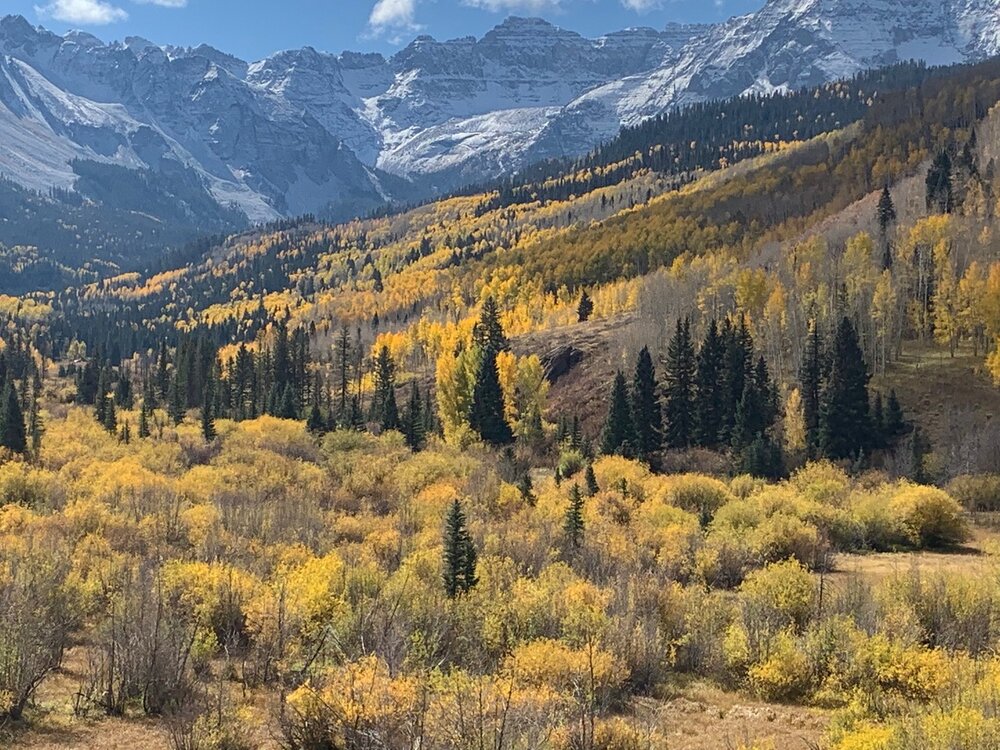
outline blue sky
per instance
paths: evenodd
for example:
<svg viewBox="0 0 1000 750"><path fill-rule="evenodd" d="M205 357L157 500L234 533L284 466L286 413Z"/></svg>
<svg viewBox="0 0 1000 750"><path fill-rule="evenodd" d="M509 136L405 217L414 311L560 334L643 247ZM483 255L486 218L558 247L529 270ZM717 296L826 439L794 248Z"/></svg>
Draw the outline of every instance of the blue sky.
<svg viewBox="0 0 1000 750"><path fill-rule="evenodd" d="M277 50L309 45L325 51L372 50L391 53L421 32L443 39L466 35L480 35L509 15L539 16L588 36L637 25L660 27L671 21L716 21L758 8L764 0L0 0L1 13L20 13L30 20L60 33L72 28L82 28L107 41L137 34L158 43L193 45L204 42L248 59L258 59Z"/></svg>

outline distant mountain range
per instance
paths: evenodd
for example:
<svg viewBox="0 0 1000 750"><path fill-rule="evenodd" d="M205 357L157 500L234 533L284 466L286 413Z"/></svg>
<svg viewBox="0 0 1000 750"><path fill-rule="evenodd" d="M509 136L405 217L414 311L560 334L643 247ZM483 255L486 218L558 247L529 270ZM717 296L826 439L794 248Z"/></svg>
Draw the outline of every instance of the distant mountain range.
<svg viewBox="0 0 1000 750"><path fill-rule="evenodd" d="M0 20L0 172L12 183L58 197L64 189L113 208L214 230L244 221L261 222L306 212L341 219L395 200L413 200L466 183L507 175L538 159L581 154L619 129L679 105L753 92L767 92L813 85L907 58L946 64L1000 55L1000 0L770 0L760 11L715 25L672 25L662 31L637 27L592 40L537 19L510 18L479 39L465 38L441 42L422 35L389 59L377 54L325 54L310 48L286 51L251 64L208 46L181 49L134 38L109 45L82 31L59 36L12 15Z"/></svg>

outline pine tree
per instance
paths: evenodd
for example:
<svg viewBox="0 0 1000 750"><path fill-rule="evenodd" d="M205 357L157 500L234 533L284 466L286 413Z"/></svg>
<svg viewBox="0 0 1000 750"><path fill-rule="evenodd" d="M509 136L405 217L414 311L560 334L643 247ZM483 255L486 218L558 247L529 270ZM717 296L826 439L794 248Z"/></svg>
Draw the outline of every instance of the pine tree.
<svg viewBox="0 0 1000 750"><path fill-rule="evenodd" d="M210 378L205 387L200 417L202 434L205 442L211 442L215 440L217 436L217 432L215 424L214 384Z"/></svg>
<svg viewBox="0 0 1000 750"><path fill-rule="evenodd" d="M469 420L470 427L486 442L493 445L506 445L513 442L513 433L505 418L504 397L500 383L497 362L497 353L491 349L481 349L481 359L473 389Z"/></svg>
<svg viewBox="0 0 1000 750"><path fill-rule="evenodd" d="M696 365L693 345L691 341L689 324L686 319L677 321L676 330L668 346L664 390L665 443L672 448L687 448L693 443L695 422L694 385Z"/></svg>
<svg viewBox="0 0 1000 750"><path fill-rule="evenodd" d="M140 439L144 439L150 437L149 416L149 408L145 399L143 399L140 409L138 435Z"/></svg>
<svg viewBox="0 0 1000 750"><path fill-rule="evenodd" d="M752 375L753 342L744 316L740 316L739 326L735 326L728 320L724 323L721 334L724 351L722 374L722 428L720 432L720 441L731 441L737 410L744 391L746 379Z"/></svg>
<svg viewBox="0 0 1000 750"><path fill-rule="evenodd" d="M530 507L535 507L537 498L534 492L533 483L531 479L530 473L526 472L522 477L518 485L518 490L523 501Z"/></svg>
<svg viewBox="0 0 1000 750"><path fill-rule="evenodd" d="M716 321L712 320L697 356L694 390L695 413L694 418L694 442L703 447L714 447L719 444L723 423L722 377L725 354L723 343L720 337Z"/></svg>
<svg viewBox="0 0 1000 750"><path fill-rule="evenodd" d="M399 429L400 425L399 413L395 393L395 377L396 367L387 346L382 346L375 359L374 376L374 390L372 408L372 416L374 421L378 422L383 431Z"/></svg>
<svg viewBox="0 0 1000 750"><path fill-rule="evenodd" d="M944 213L951 213L953 208L952 164L947 150L941 150L936 155L928 171L925 182L926 190L926 207L929 212Z"/></svg>
<svg viewBox="0 0 1000 750"><path fill-rule="evenodd" d="M131 431L129 422L126 420L123 425L121 431L119 439L121 443L126 445L130 444L131 440Z"/></svg>
<svg viewBox="0 0 1000 750"><path fill-rule="evenodd" d="M584 520L583 515L584 499L578 484L574 483L571 489L569 505L564 516L563 530L571 549L578 549L582 546L584 533Z"/></svg>
<svg viewBox="0 0 1000 750"><path fill-rule="evenodd" d="M830 377L823 391L820 413L820 446L824 455L832 459L845 459L869 450L871 431L869 408L868 384L869 376L856 332L849 319L844 317L838 327L832 349Z"/></svg>
<svg viewBox="0 0 1000 750"><path fill-rule="evenodd" d="M879 230L879 237L882 247L882 265L883 271L891 268L893 262L890 237L890 229L897 219L896 211L887 185L883 190L878 203L876 213Z"/></svg>
<svg viewBox="0 0 1000 750"><path fill-rule="evenodd" d="M594 308L594 304L586 290L582 290L577 310L578 318L578 322L586 322L592 315Z"/></svg>
<svg viewBox="0 0 1000 750"><path fill-rule="evenodd" d="M186 409L183 399L183 389L180 380L179 373L175 371L174 375L170 380L167 397L168 409L168 413L175 425L179 425L183 421Z"/></svg>
<svg viewBox="0 0 1000 750"><path fill-rule="evenodd" d="M477 553L466 527L466 520L460 503L457 499L452 502L446 521L444 536L444 570L443 575L445 591L448 597L452 598L473 588L478 581L476 575Z"/></svg>
<svg viewBox="0 0 1000 750"><path fill-rule="evenodd" d="M275 410L275 416L284 419L289 419L294 420L299 418L294 388L292 382L286 382Z"/></svg>
<svg viewBox="0 0 1000 750"><path fill-rule="evenodd" d="M501 324L499 312L495 299L491 296L484 301L479 320L473 328L473 342L483 354L492 353L494 357L501 352L509 350L509 344Z"/></svg>
<svg viewBox="0 0 1000 750"><path fill-rule="evenodd" d="M585 482L588 496L595 496L599 491L599 487L594 469L592 463L588 463L585 473Z"/></svg>
<svg viewBox="0 0 1000 750"><path fill-rule="evenodd" d="M799 374L804 419L806 430L807 454L811 456L817 455L819 443L820 410L823 385L823 353L821 340L816 320L811 320L809 326L808 338Z"/></svg>
<svg viewBox="0 0 1000 750"><path fill-rule="evenodd" d="M8 377L3 389L2 408L0 423L0 446L18 454L24 454L27 449L27 440L26 429L22 409L12 380Z"/></svg>
<svg viewBox="0 0 1000 750"><path fill-rule="evenodd" d="M731 432L731 445L739 453L757 439L763 436L764 430L764 414L763 399L755 381L751 379L746 379L743 394L737 408L733 428Z"/></svg>
<svg viewBox="0 0 1000 750"><path fill-rule="evenodd" d="M306 423L307 431L315 435L322 435L326 430L327 423L324 418L318 402L315 398L312 402L307 418Z"/></svg>
<svg viewBox="0 0 1000 750"><path fill-rule="evenodd" d="M662 437L662 416L657 391L654 365L648 348L644 346L638 356L631 395L632 421L635 433L635 446L639 456L647 460L660 449ZM579 448L579 422L575 419L574 434L575 448Z"/></svg>
<svg viewBox="0 0 1000 750"><path fill-rule="evenodd" d="M426 440L425 418L423 412L423 402L417 385L415 381L411 384L411 391L410 396L403 419L403 433L408 446L414 451L418 451L422 449Z"/></svg>
<svg viewBox="0 0 1000 750"><path fill-rule="evenodd" d="M108 398L106 401L104 411L104 426L107 431L113 435L117 433L118 426L116 409L114 399Z"/></svg>
<svg viewBox="0 0 1000 750"><path fill-rule="evenodd" d="M629 456L634 453L636 440L631 414L629 394L624 375L620 370L616 375L613 385L608 415L602 435L601 452L607 455L616 454Z"/></svg>

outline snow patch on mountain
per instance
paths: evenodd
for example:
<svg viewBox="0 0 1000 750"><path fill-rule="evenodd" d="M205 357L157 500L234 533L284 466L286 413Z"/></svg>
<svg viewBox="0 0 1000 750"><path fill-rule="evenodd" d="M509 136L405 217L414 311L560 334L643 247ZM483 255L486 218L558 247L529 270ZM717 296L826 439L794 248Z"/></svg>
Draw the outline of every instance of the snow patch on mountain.
<svg viewBox="0 0 1000 750"><path fill-rule="evenodd" d="M237 206L254 222L306 211L342 215L371 208L390 198L413 198L402 178L443 189L512 172L536 159L580 154L625 126L685 104L747 93L771 93L845 77L867 68L916 57L940 65L1000 54L1000 0L768 0L760 10L713 25L669 25L664 29L632 28L591 40L538 19L510 18L483 36L440 41L422 35L392 57L348 52L336 56L308 48L283 52L249 63L206 45L190 48L165 46L134 37L110 45L79 31L61 37L13 15L0 20L0 172L36 190L74 185L73 159L93 160L155 172L174 161L193 171L218 203Z"/></svg>

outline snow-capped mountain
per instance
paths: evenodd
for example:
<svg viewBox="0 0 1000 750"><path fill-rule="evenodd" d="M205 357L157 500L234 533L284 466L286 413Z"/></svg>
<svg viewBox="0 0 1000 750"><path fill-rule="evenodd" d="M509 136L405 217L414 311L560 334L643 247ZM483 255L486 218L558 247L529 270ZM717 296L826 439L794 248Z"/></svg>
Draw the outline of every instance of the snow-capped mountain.
<svg viewBox="0 0 1000 750"><path fill-rule="evenodd" d="M74 187L82 160L156 173L190 172L219 205L237 207L253 222L306 211L345 215L386 201L508 173L537 158L581 153L626 125L688 102L820 83L893 61L918 57L933 63L950 63L1000 54L1000 0L769 0L761 10L717 25L672 25L662 31L638 27L591 40L536 19L510 18L482 37L440 42L422 35L389 59L377 54L327 54L308 48L283 52L250 64L207 46L188 49L161 46L137 37L109 45L81 31L58 36L13 15L0 20L0 173L35 189Z"/></svg>

